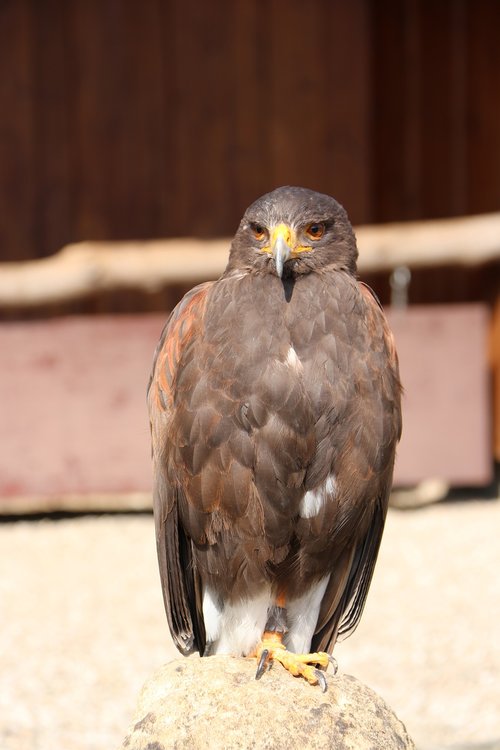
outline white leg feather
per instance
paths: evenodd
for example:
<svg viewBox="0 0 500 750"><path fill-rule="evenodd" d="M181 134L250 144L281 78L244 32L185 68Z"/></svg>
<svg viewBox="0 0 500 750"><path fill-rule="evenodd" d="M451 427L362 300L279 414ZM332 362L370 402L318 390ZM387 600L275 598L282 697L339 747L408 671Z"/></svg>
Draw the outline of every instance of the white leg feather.
<svg viewBox="0 0 500 750"><path fill-rule="evenodd" d="M252 651L260 640L265 628L269 608L272 602L270 588L266 588L260 595L252 599L232 604L226 604L220 613L217 622L217 638L214 638L214 647L212 653L217 654L227 654L236 656L247 655Z"/></svg>
<svg viewBox="0 0 500 750"><path fill-rule="evenodd" d="M202 608L207 642L215 642L219 636L221 623L221 607L214 593L207 586L203 592Z"/></svg>
<svg viewBox="0 0 500 750"><path fill-rule="evenodd" d="M311 641L315 631L318 619L321 604L330 576L328 575L322 579L308 590L300 597L287 602L287 618L289 630L284 640L286 645L289 650L295 653L310 653Z"/></svg>

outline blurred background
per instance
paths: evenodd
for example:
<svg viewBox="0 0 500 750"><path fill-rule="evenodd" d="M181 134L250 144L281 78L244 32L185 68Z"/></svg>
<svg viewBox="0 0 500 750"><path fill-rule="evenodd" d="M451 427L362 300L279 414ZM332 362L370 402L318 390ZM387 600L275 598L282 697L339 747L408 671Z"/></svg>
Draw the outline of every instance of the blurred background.
<svg viewBox="0 0 500 750"><path fill-rule="evenodd" d="M499 747L500 713L490 695L500 688L499 638L487 637L500 607L496 582L500 440L500 4L497 0L238 0L207 3L189 0L1 0L0 5L0 491L4 684L0 686L0 744L7 748L98 747L121 740L138 687L170 648L155 566L150 493L149 431L144 392L155 346L167 313L193 284L222 273L232 236L247 205L280 184L301 185L333 195L345 206L358 235L360 277L372 286L386 308L396 338L405 388L404 429L396 470L392 513L362 635L355 634L345 664L389 700L421 747ZM81 707L96 702L105 707L92 728L82 726ZM416 657L424 643L436 645L427 662ZM28 680L16 680L23 657ZM442 674L458 663L462 666L447 681Z"/></svg>

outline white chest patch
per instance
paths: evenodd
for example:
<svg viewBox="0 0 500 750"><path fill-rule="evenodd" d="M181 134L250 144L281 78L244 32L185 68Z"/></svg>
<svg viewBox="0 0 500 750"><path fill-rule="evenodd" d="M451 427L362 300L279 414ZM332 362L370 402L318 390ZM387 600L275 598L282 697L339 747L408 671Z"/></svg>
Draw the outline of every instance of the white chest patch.
<svg viewBox="0 0 500 750"><path fill-rule="evenodd" d="M335 494L336 488L336 481L335 476L332 474L328 476L323 485L318 487L313 490L309 490L303 497L299 507L299 515L303 518L311 518L317 515L320 511L324 503L327 496Z"/></svg>

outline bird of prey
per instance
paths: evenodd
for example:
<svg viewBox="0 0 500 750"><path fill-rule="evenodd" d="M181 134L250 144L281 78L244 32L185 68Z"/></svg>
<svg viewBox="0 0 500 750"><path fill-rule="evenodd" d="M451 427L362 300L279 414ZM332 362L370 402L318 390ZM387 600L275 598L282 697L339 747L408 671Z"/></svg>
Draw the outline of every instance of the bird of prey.
<svg viewBox="0 0 500 750"><path fill-rule="evenodd" d="M401 431L400 386L395 346L381 307L371 291L356 278L357 243L345 210L331 197L304 188L282 187L261 197L246 210L232 243L227 266L220 279L199 285L186 294L169 317L157 348L148 391L154 470L154 509L158 556L165 607L174 642L181 652L256 656L259 678L273 660L326 690L324 671L337 638L350 633L358 624L370 584L383 531L398 439Z"/></svg>

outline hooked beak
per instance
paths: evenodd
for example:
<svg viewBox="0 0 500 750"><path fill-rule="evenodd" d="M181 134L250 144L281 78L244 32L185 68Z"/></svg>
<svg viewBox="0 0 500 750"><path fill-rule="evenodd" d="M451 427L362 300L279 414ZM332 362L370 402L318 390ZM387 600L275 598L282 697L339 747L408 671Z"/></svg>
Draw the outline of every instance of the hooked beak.
<svg viewBox="0 0 500 750"><path fill-rule="evenodd" d="M294 242L292 235L292 231L289 227L282 223L275 227L271 233L271 252L274 258L277 274L281 279L283 272L283 268L286 261L290 258Z"/></svg>

